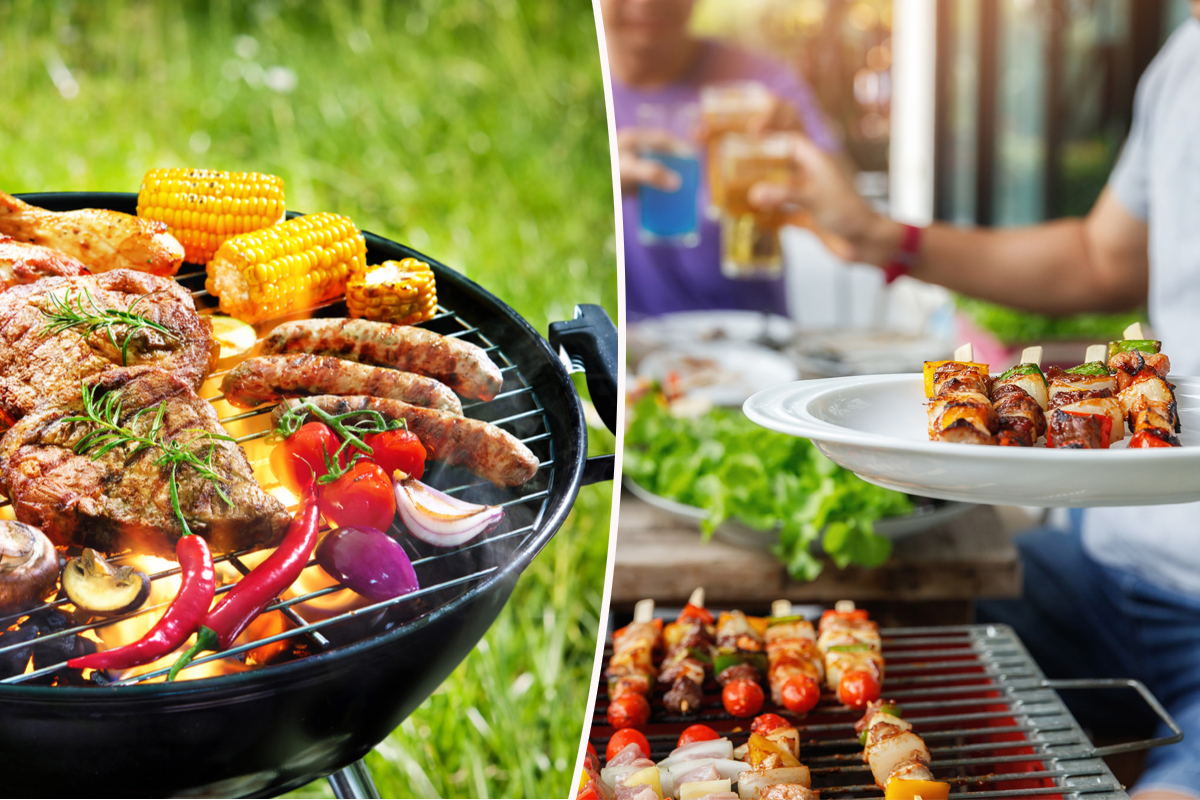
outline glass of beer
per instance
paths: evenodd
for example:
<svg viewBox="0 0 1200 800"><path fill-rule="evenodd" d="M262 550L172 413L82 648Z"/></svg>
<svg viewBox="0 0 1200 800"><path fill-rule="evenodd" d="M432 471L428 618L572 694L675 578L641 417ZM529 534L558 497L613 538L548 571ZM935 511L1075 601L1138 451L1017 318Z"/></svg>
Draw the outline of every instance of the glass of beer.
<svg viewBox="0 0 1200 800"><path fill-rule="evenodd" d="M700 114L708 139L708 167L710 198L709 217L716 220L724 203L724 188L721 172L718 167L720 142L726 134L744 132L752 117L770 112L773 97L767 87L755 81L727 81L709 84L702 87L700 93Z"/></svg>
<svg viewBox="0 0 1200 800"><path fill-rule="evenodd" d="M781 277L783 270L783 261L778 231L786 221L784 212L758 210L749 203L750 188L760 182L788 183L791 177L791 138L785 134L772 134L759 137L731 133L722 137L719 145L717 169L723 186L721 212L722 246L722 274L733 279L771 279Z"/></svg>
<svg viewBox="0 0 1200 800"><path fill-rule="evenodd" d="M695 104L672 106L645 105L637 107L638 127L654 133L639 149L639 157L660 163L679 176L680 186L672 192L644 184L639 187L639 239L648 244L672 243L693 247L699 243L698 201L700 178L700 161L694 138L698 110Z"/></svg>

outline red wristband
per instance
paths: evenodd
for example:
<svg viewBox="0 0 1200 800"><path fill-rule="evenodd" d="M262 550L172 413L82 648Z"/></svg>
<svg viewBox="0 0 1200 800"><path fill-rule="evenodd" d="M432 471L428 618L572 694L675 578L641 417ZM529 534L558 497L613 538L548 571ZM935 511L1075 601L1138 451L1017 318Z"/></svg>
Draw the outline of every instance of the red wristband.
<svg viewBox="0 0 1200 800"><path fill-rule="evenodd" d="M898 278L911 272L919 257L920 243L923 229L919 227L905 224L901 242L888 264L884 268L885 283L890 284Z"/></svg>

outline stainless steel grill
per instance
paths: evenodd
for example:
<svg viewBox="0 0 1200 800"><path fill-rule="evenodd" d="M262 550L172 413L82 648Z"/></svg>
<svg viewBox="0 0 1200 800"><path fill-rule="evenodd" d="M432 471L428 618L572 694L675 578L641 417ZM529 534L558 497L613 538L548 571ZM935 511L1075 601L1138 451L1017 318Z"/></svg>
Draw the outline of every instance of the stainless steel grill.
<svg viewBox="0 0 1200 800"><path fill-rule="evenodd" d="M930 748L934 775L952 785L952 796L975 798L1019 797L1124 798L1128 796L1103 761L1103 756L1177 742L1184 734L1143 684L1132 680L1048 681L1012 630L1005 625L882 629L887 668L882 696L896 701ZM826 797L878 797L881 791L874 784L852 725L862 715L838 704L832 695L824 694L819 706L797 723L801 736L800 761L811 770L813 785ZM1098 748L1093 745L1063 703L1056 689L1124 688L1137 691L1173 732L1173 736ZM668 754L685 726L701 720L740 744L746 740L749 720L736 720L724 712L716 682L709 682L700 714L682 718L663 714L659 688L647 734L656 762ZM605 724L607 692L601 683L590 740L600 753L613 730ZM792 718L781 709L763 708Z"/></svg>
<svg viewBox="0 0 1200 800"><path fill-rule="evenodd" d="M510 431L535 452L541 461L537 475L523 486L506 489L481 480L463 469L431 464L424 481L448 493L475 502L505 506L505 519L495 528L470 544L450 549L435 548L406 535L398 536L417 570L422 588L417 592L322 619L308 620L296 606L345 589L335 586L292 597L269 606L267 611L280 610L293 626L287 630L195 659L195 665L237 656L281 640L304 637L311 653L325 650L347 641L336 630L373 618L382 624L380 613L392 609L421 611L443 604L498 569L504 554L515 550L537 531L554 479L554 447L542 404L520 371L480 329L451 310L439 305L435 317L420 325L449 337L461 338L485 349L505 375L501 391L492 401L464 403L464 415L484 420ZM283 491L267 465L268 445L254 446L269 436L271 405L243 412L221 403L220 381L232 366L213 372L199 393L222 410L221 422L247 451L259 482L267 490ZM145 606L126 615L41 634L34 642L24 641L0 646L0 659L36 644L42 651L48 642L92 631L164 608L166 604ZM217 301L203 289L204 271L178 275L176 280L189 289L202 315L216 312ZM16 684L47 680L65 669L65 659L0 680L0 684ZM27 617L50 613L69 601L56 600L31 610L0 619L0 632ZM242 576L251 570L242 560L249 549L214 558L216 564L228 563ZM118 682L127 685L163 679L168 669L160 669ZM344 301L311 310L314 316L345 314ZM151 574L152 582L177 574L178 567ZM220 595L235 585L236 580L217 588ZM9 506L8 500L0 498L0 509ZM288 509L295 511L294 499ZM119 564L123 557L111 559Z"/></svg>

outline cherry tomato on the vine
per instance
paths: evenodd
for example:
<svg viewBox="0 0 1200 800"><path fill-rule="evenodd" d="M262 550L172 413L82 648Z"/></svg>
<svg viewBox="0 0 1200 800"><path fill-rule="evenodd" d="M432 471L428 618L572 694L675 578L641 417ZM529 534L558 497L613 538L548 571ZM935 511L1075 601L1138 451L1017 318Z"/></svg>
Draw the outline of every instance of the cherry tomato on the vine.
<svg viewBox="0 0 1200 800"><path fill-rule="evenodd" d="M751 732L763 736L779 727L786 727L790 725L785 719L774 713L768 713L757 716L753 721L751 725Z"/></svg>
<svg viewBox="0 0 1200 800"><path fill-rule="evenodd" d="M732 681L724 686L722 693L722 701L727 712L736 717L748 717L753 716L761 710L765 697L762 689L756 681L742 679Z"/></svg>
<svg viewBox="0 0 1200 800"><path fill-rule="evenodd" d="M678 747L695 742L715 740L721 737L716 731L707 725L699 724L693 724L684 730L681 734L678 741Z"/></svg>
<svg viewBox="0 0 1200 800"><path fill-rule="evenodd" d="M332 457L341 445L335 432L322 422L313 421L304 424L291 436L281 441L272 449L269 460L272 472L285 488L298 497L301 493L304 482L327 475L326 454Z"/></svg>
<svg viewBox="0 0 1200 800"><path fill-rule="evenodd" d="M607 720L612 727L619 729L623 728L640 727L648 721L651 711L648 701L641 694L629 693L611 701L608 707Z"/></svg>
<svg viewBox="0 0 1200 800"><path fill-rule="evenodd" d="M820 689L817 683L812 677L805 675L796 675L785 682L781 689L782 702L785 708L794 713L803 714L811 710L818 704L820 697Z"/></svg>
<svg viewBox="0 0 1200 800"><path fill-rule="evenodd" d="M610 761L630 744L636 744L642 751L643 757L650 757L650 746L645 736L633 727L620 729L610 738L606 750L606 761Z"/></svg>
<svg viewBox="0 0 1200 800"><path fill-rule="evenodd" d="M418 480L423 476L427 451L415 433L404 429L395 429L364 435L363 442L372 449L371 455L352 447L351 455L362 452L365 457L379 465L390 480L396 470L401 470L410 477Z"/></svg>
<svg viewBox="0 0 1200 800"><path fill-rule="evenodd" d="M387 531L392 525L396 511L392 482L378 465L364 459L351 465L342 475L331 482L319 485L319 495L318 506L322 514L333 527L362 526Z"/></svg>
<svg viewBox="0 0 1200 800"><path fill-rule="evenodd" d="M848 707L858 709L863 708L870 702L879 698L880 694L880 685L878 680L872 673L864 671L854 671L843 674L839 682L837 695L840 701Z"/></svg>

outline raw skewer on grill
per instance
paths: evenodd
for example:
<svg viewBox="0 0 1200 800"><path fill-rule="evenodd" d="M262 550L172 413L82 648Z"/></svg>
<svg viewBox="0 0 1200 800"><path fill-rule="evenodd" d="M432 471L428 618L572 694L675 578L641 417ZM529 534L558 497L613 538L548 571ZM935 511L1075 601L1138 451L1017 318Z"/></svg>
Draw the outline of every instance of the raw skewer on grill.
<svg viewBox="0 0 1200 800"><path fill-rule="evenodd" d="M764 654L765 645L763 637L767 620L759 618L750 619L742 611L723 612L718 619L716 631L718 653L714 660L713 671L717 681L722 687L722 701L727 712L736 717L748 717L757 714L762 706L764 695L760 684L767 667L767 660Z"/></svg>
<svg viewBox="0 0 1200 800"><path fill-rule="evenodd" d="M751 725L751 735L745 747L744 758L753 768L738 775L738 795L743 800L816 800L818 792L811 790L810 770L799 762L799 732L795 727L776 714L765 714L756 718Z"/></svg>
<svg viewBox="0 0 1200 800"><path fill-rule="evenodd" d="M1161 342L1144 339L1140 323L1136 323L1125 330L1123 340L1110 343L1108 349L1108 366L1115 374L1118 392L1117 397L1122 415L1133 435L1128 446L1138 448L1179 446L1180 442L1175 435L1180 431L1180 421L1172 384L1165 380L1170 368L1169 360L1161 352Z"/></svg>
<svg viewBox="0 0 1200 800"><path fill-rule="evenodd" d="M1094 345L1087 348L1084 363L1067 370L1051 368L1050 373L1047 447L1056 448L1092 449L1109 447L1111 443L1123 439L1123 420L1120 405L1115 396L1117 383L1106 363L1106 346Z"/></svg>
<svg viewBox="0 0 1200 800"><path fill-rule="evenodd" d="M613 728L642 727L648 720L651 712L647 697L657 674L654 664L654 654L662 649L662 620L653 616L654 600L644 599L636 604L633 622L613 634L613 653L606 673L609 683L609 704L606 718Z"/></svg>
<svg viewBox="0 0 1200 800"><path fill-rule="evenodd" d="M990 378L987 365L973 362L973 347L968 343L956 350L953 361L924 362L925 390L928 402L928 432L930 440L977 444L995 444L1000 425L989 395Z"/></svg>
<svg viewBox="0 0 1200 800"><path fill-rule="evenodd" d="M772 614L764 637L768 658L768 682L773 702L795 713L806 713L816 706L820 696L820 687L824 679L824 659L816 644L816 632L811 622L792 614L792 604L787 600L777 600L772 605Z"/></svg>
<svg viewBox="0 0 1200 800"><path fill-rule="evenodd" d="M922 738L912 730L912 724L902 719L900 709L893 703L887 701L871 702L862 718L854 727L864 746L863 759L869 766L877 785L885 791L885 800L947 800L949 796L949 783L935 780L929 766L931 759L930 753Z"/></svg>
<svg viewBox="0 0 1200 800"><path fill-rule="evenodd" d="M990 397L998 419L999 431L995 442L1002 446L1033 446L1046 430L1045 410L1048 402L1047 382L1040 368L1043 347L1035 346L1024 350L1019 364L1005 372L992 381Z"/></svg>
<svg viewBox="0 0 1200 800"><path fill-rule="evenodd" d="M855 608L853 601L843 600L835 604L835 609L825 611L820 619L817 645L824 655L827 687L836 692L840 702L852 708L861 708L879 697L884 675L884 661L881 651L881 640L876 623L870 620L865 610Z"/></svg>
<svg viewBox="0 0 1200 800"><path fill-rule="evenodd" d="M677 620L665 626L663 633L663 641L666 651L657 680L670 686L664 698L664 704L671 714L687 715L699 713L702 694L702 686L706 675L711 669L716 649L713 626L713 616L704 607L704 588L697 587Z"/></svg>

